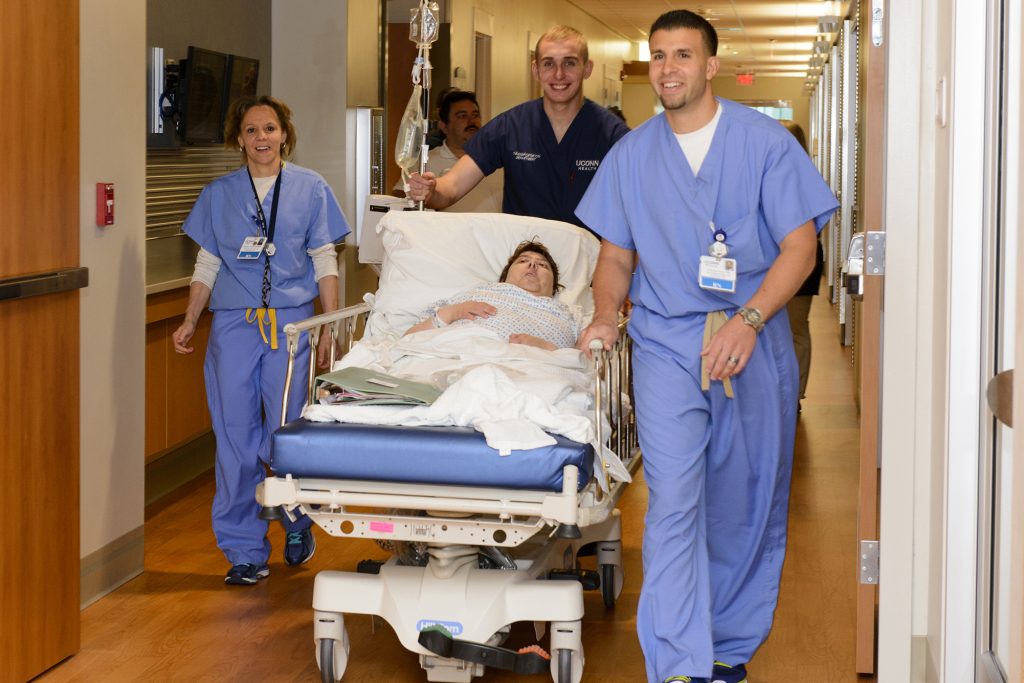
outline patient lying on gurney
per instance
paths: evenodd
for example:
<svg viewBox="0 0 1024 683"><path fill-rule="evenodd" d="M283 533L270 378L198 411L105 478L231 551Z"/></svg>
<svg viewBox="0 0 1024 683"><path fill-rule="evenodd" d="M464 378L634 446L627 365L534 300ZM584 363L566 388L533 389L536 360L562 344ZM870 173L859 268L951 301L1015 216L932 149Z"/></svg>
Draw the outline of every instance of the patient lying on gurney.
<svg viewBox="0 0 1024 683"><path fill-rule="evenodd" d="M553 297L560 288L557 265L544 245L533 240L519 244L507 263L497 283L476 286L453 297L435 302L425 313L423 320L409 329L406 334L452 325L477 324L492 330L511 343L529 345L548 350L573 347L579 332L576 320L568 306Z"/></svg>

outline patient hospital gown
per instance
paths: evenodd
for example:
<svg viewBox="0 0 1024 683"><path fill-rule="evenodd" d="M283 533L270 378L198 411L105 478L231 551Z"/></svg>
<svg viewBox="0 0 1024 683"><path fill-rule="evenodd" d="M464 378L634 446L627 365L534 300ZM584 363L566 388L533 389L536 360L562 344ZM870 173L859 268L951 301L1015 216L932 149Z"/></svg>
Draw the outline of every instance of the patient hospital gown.
<svg viewBox="0 0 1024 683"><path fill-rule="evenodd" d="M766 322L746 368L732 379L735 399L726 398L720 381L701 391L700 362L706 313L716 310L733 315L757 290L780 251L780 243L793 230L811 220L820 231L838 204L808 157L782 125L748 108L721 99L722 113L706 157L695 177L664 115L654 117L621 140L608 154L576 213L603 238L640 256L630 289L635 404L649 500L643 543L644 580L638 608L638 629L650 683L658 683L671 676L709 677L716 659L732 665L748 663L771 629L784 553L797 401L797 367L784 308ZM735 294L704 290L697 286L699 260L714 239L712 223L723 231L738 274Z"/></svg>
<svg viewBox="0 0 1024 683"><path fill-rule="evenodd" d="M478 285L451 298L435 302L423 316L428 317L439 307L471 301L479 301L493 306L498 310L494 316L472 320L457 320L452 325L474 324L486 327L506 338L513 334L528 334L550 342L560 349L574 346L579 330L579 325L569 306L552 297L536 296L513 284L507 283L494 283Z"/></svg>

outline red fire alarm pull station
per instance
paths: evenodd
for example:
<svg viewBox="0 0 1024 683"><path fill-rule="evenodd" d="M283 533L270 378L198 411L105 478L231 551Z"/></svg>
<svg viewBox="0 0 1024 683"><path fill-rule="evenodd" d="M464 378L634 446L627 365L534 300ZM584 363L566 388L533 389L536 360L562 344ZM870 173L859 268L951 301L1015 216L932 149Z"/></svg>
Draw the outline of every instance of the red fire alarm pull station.
<svg viewBox="0 0 1024 683"><path fill-rule="evenodd" d="M114 224L114 183L96 183L96 225L101 227Z"/></svg>

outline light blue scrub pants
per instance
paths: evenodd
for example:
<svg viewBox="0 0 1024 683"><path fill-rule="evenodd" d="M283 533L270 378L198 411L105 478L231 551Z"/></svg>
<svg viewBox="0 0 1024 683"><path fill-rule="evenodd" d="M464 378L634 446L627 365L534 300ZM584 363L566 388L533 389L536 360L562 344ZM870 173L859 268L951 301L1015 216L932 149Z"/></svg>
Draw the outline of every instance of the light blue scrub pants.
<svg viewBox="0 0 1024 683"><path fill-rule="evenodd" d="M735 399L725 397L722 382L713 382L707 394L700 387L700 355L705 314L666 319L636 308L631 325L636 413L649 499L643 544L644 579L638 609L638 630L650 683L660 683L669 676L710 677L715 659L733 665L747 663L770 632L785 551L787 514L795 430L798 373L785 310L773 317L759 335L753 356L743 372L732 378Z"/></svg>
<svg viewBox="0 0 1024 683"><path fill-rule="evenodd" d="M279 348L273 351L261 336L258 323L246 323L245 309L215 310L204 366L207 396L216 442L216 489L212 509L212 524L218 545L232 565L250 563L259 566L268 561L271 545L267 536L268 522L259 518L260 506L255 499L256 486L266 477L265 464L269 464L270 435L279 427L287 360L284 336L280 331L285 324L309 317L314 313L312 303L298 307L277 309ZM308 343L304 334L299 345L288 403L287 420L298 418L304 402L309 359ZM294 522L284 519L285 531L299 531L312 525L308 517L302 516Z"/></svg>

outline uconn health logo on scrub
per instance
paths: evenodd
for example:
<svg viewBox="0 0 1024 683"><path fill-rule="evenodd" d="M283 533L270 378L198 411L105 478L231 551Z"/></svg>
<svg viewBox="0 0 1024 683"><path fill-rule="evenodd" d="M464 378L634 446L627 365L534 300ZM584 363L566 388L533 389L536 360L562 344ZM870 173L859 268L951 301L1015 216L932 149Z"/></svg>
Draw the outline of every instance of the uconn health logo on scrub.
<svg viewBox="0 0 1024 683"><path fill-rule="evenodd" d="M452 637L462 635L464 628L460 622L453 622L436 620L422 619L416 623L417 631L422 631L430 627L439 626L447 630Z"/></svg>
<svg viewBox="0 0 1024 683"><path fill-rule="evenodd" d="M578 159L576 162L576 168L577 172L586 173L592 173L596 172L600 164L600 160L595 159L591 160L587 159Z"/></svg>

